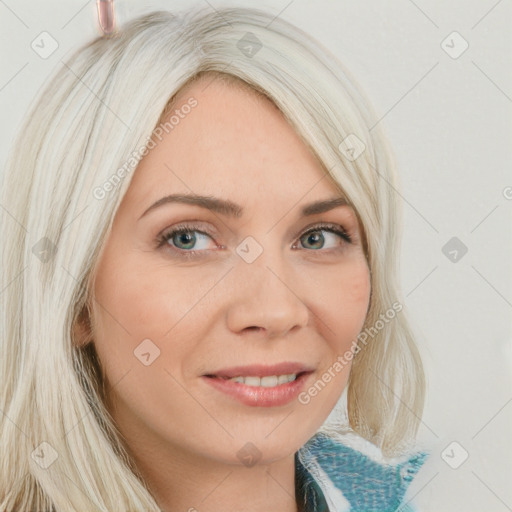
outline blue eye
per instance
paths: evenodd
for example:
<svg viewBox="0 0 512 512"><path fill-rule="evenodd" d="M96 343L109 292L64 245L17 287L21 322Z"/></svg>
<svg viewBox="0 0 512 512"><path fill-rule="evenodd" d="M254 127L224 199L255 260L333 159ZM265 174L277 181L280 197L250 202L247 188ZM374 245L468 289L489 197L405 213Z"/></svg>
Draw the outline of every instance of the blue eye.
<svg viewBox="0 0 512 512"><path fill-rule="evenodd" d="M199 226L190 224L181 224L170 230L161 234L157 239L157 248L161 248L165 245L172 251L185 258L189 258L197 256L203 256L210 250L206 248L208 238L212 240L212 235L199 228ZM199 242L199 248L195 245Z"/></svg>
<svg viewBox="0 0 512 512"><path fill-rule="evenodd" d="M193 249L190 245L194 245L202 241L207 237L209 237L209 235L200 231L187 229L188 230L176 230L166 235L166 241L172 240L175 245L180 249ZM198 236L192 233L198 233ZM205 250L205 247L201 248Z"/></svg>
<svg viewBox="0 0 512 512"><path fill-rule="evenodd" d="M325 232L335 236L332 238L340 238L347 243L351 243L352 241L349 235L340 226L334 225L328 224L330 225L320 225L313 228L305 232L300 238L300 240L303 240L305 236L306 243L316 244L317 246L320 242L321 247L315 247L316 250L321 249L331 249L337 247L337 242L338 241L334 240L334 246L325 248L325 235L320 235L320 233Z"/></svg>
<svg viewBox="0 0 512 512"><path fill-rule="evenodd" d="M169 231L163 233L157 239L157 248L161 248L165 245L180 256L187 258L198 257L203 256L213 249L208 249L208 239L213 240L213 236L195 225L189 224L183 224L175 227ZM327 251L341 249L346 244L352 243L351 237L347 233L341 226L334 224L319 224L309 229L300 236L299 240L304 245L311 245L314 252L321 250ZM326 247L326 238L329 242L329 237L321 233L327 233L332 235L332 247ZM296 249L295 244L293 249Z"/></svg>

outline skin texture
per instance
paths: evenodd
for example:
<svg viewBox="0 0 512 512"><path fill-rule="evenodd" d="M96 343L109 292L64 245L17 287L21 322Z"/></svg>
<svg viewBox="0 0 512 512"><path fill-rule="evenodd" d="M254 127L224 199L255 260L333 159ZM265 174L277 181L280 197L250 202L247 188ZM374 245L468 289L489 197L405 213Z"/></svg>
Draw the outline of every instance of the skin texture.
<svg viewBox="0 0 512 512"><path fill-rule="evenodd" d="M252 91L236 85L204 77L181 91L175 103L177 109L192 96L199 102L141 161L116 214L112 230L96 267L92 308L93 339L109 389L108 406L128 448L163 511L295 511L294 453L315 433L331 412L346 385L351 365L346 366L306 406L297 400L280 407L256 407L245 405L209 386L202 376L227 367L257 363L302 362L315 368L304 389L312 385L349 348L364 324L370 297L370 275L362 244L362 232L354 211L348 206L302 218L300 208L309 202L340 196L339 191L273 103ZM171 193L213 195L239 204L245 211L237 219L190 204L165 204L140 217L155 201ZM211 235L204 236L190 228L189 237L175 236L157 248L157 235L183 222L193 222ZM235 250L247 236L253 237L264 250L254 262L246 263ZM160 355L147 367L133 353L145 338L160 348ZM336 234L321 229L304 236L306 229L320 222L340 224L352 239L351 244ZM254 466L245 466L236 454L248 441L257 448L260 457ZM193 249L201 254L188 260L182 254Z"/></svg>

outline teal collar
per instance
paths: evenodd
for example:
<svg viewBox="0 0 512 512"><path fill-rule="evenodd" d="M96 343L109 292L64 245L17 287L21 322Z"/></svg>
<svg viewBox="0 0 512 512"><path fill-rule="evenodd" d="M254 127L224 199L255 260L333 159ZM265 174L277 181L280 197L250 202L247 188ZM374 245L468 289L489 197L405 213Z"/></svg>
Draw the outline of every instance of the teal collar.
<svg viewBox="0 0 512 512"><path fill-rule="evenodd" d="M311 474L300 461L297 452L295 455L295 474L296 481L295 492L296 490L295 496L298 507L298 512L329 512L329 509L323 493L318 484Z"/></svg>
<svg viewBox="0 0 512 512"><path fill-rule="evenodd" d="M428 453L420 451L408 456L404 461L394 464L379 462L365 454L323 433L316 433L295 455L296 483L296 499L300 512L329 512L327 499L316 477L315 467L320 467L331 482L342 494L350 505L349 512L395 512L399 507L402 512L412 509L402 502L408 486L428 456Z"/></svg>

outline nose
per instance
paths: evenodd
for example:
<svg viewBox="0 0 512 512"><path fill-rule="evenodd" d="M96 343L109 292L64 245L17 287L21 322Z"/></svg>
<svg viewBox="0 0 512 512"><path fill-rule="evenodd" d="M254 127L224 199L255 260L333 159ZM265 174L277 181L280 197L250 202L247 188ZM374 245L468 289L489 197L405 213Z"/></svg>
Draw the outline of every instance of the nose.
<svg viewBox="0 0 512 512"><path fill-rule="evenodd" d="M303 296L305 290L301 289L296 271L283 263L283 256L273 258L269 255L269 251L264 251L257 260L249 264L244 261L239 261L230 276L231 282L229 308L227 314L227 321L229 329L237 334L245 331L263 331L264 337L273 338L283 337L292 329L306 326L309 318L309 310L304 301L308 298Z"/></svg>

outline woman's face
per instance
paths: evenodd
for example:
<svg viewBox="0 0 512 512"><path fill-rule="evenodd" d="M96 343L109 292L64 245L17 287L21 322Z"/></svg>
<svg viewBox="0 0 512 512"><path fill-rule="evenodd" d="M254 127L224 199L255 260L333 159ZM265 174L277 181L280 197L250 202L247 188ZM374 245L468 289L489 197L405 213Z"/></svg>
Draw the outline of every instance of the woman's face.
<svg viewBox="0 0 512 512"><path fill-rule="evenodd" d="M369 303L370 280L357 219L351 208L343 204L325 211L302 212L305 206L341 197L312 154L272 103L250 91L221 82L201 80L181 91L171 114L178 115L141 162L116 214L113 228L99 261L95 278L93 307L94 343L107 381L109 409L125 438L157 457L180 454L231 464L242 464L247 450L261 463L288 457L302 446L323 423L343 392L350 370L350 362L334 365L349 349L363 325ZM269 366L286 363L298 364L297 368L268 369L272 376L310 371L292 383L276 385L273 379L228 383L218 375L228 368L252 365ZM169 195L208 197L207 208L193 202L163 201ZM257 377L261 369L234 370L237 374ZM198 101L196 107L181 109L192 96ZM232 395L238 388L246 391L240 397Z"/></svg>

